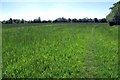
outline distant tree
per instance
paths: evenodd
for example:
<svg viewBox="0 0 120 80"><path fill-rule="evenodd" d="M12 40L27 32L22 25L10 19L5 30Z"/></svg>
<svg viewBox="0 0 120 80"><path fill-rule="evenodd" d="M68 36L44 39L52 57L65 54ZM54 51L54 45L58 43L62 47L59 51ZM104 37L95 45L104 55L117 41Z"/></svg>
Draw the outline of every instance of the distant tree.
<svg viewBox="0 0 120 80"><path fill-rule="evenodd" d="M87 18L83 18L82 21L83 22L85 23L88 22L88 18L86 17Z"/></svg>
<svg viewBox="0 0 120 80"><path fill-rule="evenodd" d="M99 22L104 23L106 23L107 22L105 18L101 18L103 19L99 19Z"/></svg>
<svg viewBox="0 0 120 80"><path fill-rule="evenodd" d="M43 19L42 23L48 23L48 21L44 20Z"/></svg>
<svg viewBox="0 0 120 80"><path fill-rule="evenodd" d="M38 19L34 19L33 22L34 23L38 23L39 22Z"/></svg>
<svg viewBox="0 0 120 80"><path fill-rule="evenodd" d="M61 18L58 18L54 21L61 22Z"/></svg>
<svg viewBox="0 0 120 80"><path fill-rule="evenodd" d="M21 23L20 19L13 19L13 23L16 24L17 24Z"/></svg>
<svg viewBox="0 0 120 80"><path fill-rule="evenodd" d="M91 19L88 19L89 24L90 23L93 23L94 21L94 20L90 18Z"/></svg>
<svg viewBox="0 0 120 80"><path fill-rule="evenodd" d="M42 18L38 17L38 23L41 23L41 19Z"/></svg>
<svg viewBox="0 0 120 80"><path fill-rule="evenodd" d="M21 23L25 23L25 20L23 19L22 18Z"/></svg>
<svg viewBox="0 0 120 80"><path fill-rule="evenodd" d="M68 20L66 18L62 17L63 18L58 18L54 20L53 19L53 23L59 23L61 22L65 23L63 22L68 22Z"/></svg>
<svg viewBox="0 0 120 80"><path fill-rule="evenodd" d="M61 18L61 22L67 22L67 19L63 17Z"/></svg>
<svg viewBox="0 0 120 80"><path fill-rule="evenodd" d="M94 22L97 23L100 21L96 18L94 18Z"/></svg>
<svg viewBox="0 0 120 80"><path fill-rule="evenodd" d="M73 21L71 22L75 22L75 23L79 21L75 18L71 20Z"/></svg>
<svg viewBox="0 0 120 80"><path fill-rule="evenodd" d="M82 22L82 19L78 19L78 22Z"/></svg>
<svg viewBox="0 0 120 80"><path fill-rule="evenodd" d="M5 20L7 21L3 20L2 23L3 24L9 24L9 20Z"/></svg>
<svg viewBox="0 0 120 80"><path fill-rule="evenodd" d="M31 19L30 21L29 19L28 23L32 23Z"/></svg>
<svg viewBox="0 0 120 80"><path fill-rule="evenodd" d="M69 23L71 23L72 21L69 17L67 21Z"/></svg>
<svg viewBox="0 0 120 80"><path fill-rule="evenodd" d="M17 24L17 19L13 19L13 22Z"/></svg>
<svg viewBox="0 0 120 80"><path fill-rule="evenodd" d="M9 19L9 24L12 24L13 22L12 18Z"/></svg>
<svg viewBox="0 0 120 80"><path fill-rule="evenodd" d="M53 23L57 23L58 22L55 18L55 20L53 20Z"/></svg>
<svg viewBox="0 0 120 80"><path fill-rule="evenodd" d="M52 20L48 20L48 23L52 23Z"/></svg>

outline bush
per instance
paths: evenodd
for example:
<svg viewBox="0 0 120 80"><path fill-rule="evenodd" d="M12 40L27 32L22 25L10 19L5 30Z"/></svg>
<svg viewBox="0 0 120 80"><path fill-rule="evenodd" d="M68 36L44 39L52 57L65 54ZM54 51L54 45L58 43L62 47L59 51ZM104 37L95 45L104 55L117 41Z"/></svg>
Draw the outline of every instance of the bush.
<svg viewBox="0 0 120 80"><path fill-rule="evenodd" d="M112 26L116 24L113 22L109 22L109 26Z"/></svg>

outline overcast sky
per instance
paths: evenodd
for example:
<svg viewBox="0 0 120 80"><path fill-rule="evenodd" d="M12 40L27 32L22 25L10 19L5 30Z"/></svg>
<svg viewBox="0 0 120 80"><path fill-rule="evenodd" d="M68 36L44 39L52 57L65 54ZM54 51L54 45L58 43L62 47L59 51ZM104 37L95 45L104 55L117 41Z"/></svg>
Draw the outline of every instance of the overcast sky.
<svg viewBox="0 0 120 80"><path fill-rule="evenodd" d="M2 2L0 14L3 16L0 16L0 20L8 20L10 18L19 19L32 20L36 18L41 17L42 20L47 20L51 19L51 20L55 19L59 17L72 18L78 18L76 19L88 17L89 18L105 18L108 13L109 15L110 10L109 9L115 2L116 1L107 2L109 1L103 2L79 2L75 1L71 2L66 2L62 1L61 3L60 1L56 2L58 1L54 2L56 1L50 2L49 1L43 2L18 2L12 1L14 2L9 2L9 0L5 2L5 1Z"/></svg>

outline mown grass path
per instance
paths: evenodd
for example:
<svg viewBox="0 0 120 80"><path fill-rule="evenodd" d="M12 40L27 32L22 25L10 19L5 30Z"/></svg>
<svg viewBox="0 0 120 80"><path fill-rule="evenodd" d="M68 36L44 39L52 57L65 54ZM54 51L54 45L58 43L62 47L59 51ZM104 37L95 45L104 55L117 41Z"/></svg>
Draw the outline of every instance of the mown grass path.
<svg viewBox="0 0 120 80"><path fill-rule="evenodd" d="M84 77L89 78L94 78L95 75L94 75L97 70L97 67L95 66L96 64L94 56L95 58L95 48L94 43L95 39L94 38L95 35L94 26L91 30L90 38L88 50L86 58L85 67L86 72L86 76Z"/></svg>

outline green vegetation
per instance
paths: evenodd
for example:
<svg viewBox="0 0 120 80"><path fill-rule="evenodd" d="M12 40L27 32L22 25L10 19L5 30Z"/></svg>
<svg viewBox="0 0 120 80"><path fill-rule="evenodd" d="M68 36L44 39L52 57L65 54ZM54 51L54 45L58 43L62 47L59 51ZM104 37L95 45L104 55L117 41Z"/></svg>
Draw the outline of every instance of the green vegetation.
<svg viewBox="0 0 120 80"><path fill-rule="evenodd" d="M6 78L10 77L25 78L23 77L29 78L27 77L38 78L90 78L114 78L118 77L118 27L116 26L110 27L106 24L82 23L83 24L75 23L72 24L68 23L61 23L59 24L17 24L3 25L2 40L2 45L3 67L3 71L2 75ZM18 27L13 27L13 26L17 26Z"/></svg>
<svg viewBox="0 0 120 80"><path fill-rule="evenodd" d="M2 24L0 22L0 79L2 79Z"/></svg>
<svg viewBox="0 0 120 80"><path fill-rule="evenodd" d="M120 24L120 1L116 3L112 6L114 7L109 8L111 9L110 15L109 13L106 18L107 18L108 22L114 22L116 24Z"/></svg>

